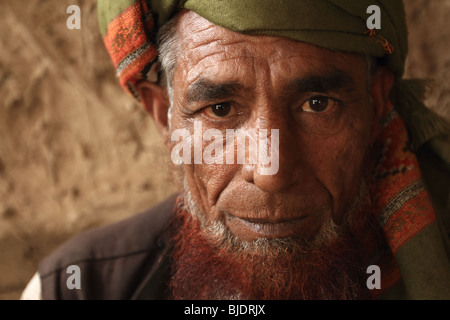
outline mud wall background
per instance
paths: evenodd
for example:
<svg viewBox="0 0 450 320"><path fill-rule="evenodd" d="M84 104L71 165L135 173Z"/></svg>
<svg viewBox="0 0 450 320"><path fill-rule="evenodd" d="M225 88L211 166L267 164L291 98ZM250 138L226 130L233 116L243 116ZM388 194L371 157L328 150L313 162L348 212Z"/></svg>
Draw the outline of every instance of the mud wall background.
<svg viewBox="0 0 450 320"><path fill-rule="evenodd" d="M0 0L0 299L18 299L23 289L36 270L40 260L67 238L83 230L120 220L155 204L177 189L169 170L170 164L161 139L150 118L133 99L122 91L115 78L113 69L97 27L95 0ZM410 36L410 53L407 65L407 77L433 78L436 82L427 99L428 106L450 119L450 31L447 26L450 13L450 0L405 0ZM73 3L81 7L81 30L68 30L66 8Z"/></svg>

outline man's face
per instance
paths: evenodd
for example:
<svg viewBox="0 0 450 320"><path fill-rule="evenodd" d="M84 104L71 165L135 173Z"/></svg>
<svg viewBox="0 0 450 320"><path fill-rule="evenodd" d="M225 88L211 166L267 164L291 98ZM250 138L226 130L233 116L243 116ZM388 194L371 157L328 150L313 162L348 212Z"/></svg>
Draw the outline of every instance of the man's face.
<svg viewBox="0 0 450 320"><path fill-rule="evenodd" d="M181 15L178 26L180 48L173 80L174 93L171 130L185 128L194 132L194 121L201 121L203 131L213 128L225 133L227 129L279 129L279 171L272 175L262 175L257 169L260 164L184 164L185 184L204 221L210 223L221 221L237 239L244 242L265 238L283 238L295 235L307 240L315 235L326 221L332 220L337 224L341 223L345 212L352 206L359 191L365 168L365 156L370 144L374 119L368 87L366 61L362 56L335 52L297 41L275 37L242 35L217 26L190 11ZM203 142L204 148L211 142Z"/></svg>

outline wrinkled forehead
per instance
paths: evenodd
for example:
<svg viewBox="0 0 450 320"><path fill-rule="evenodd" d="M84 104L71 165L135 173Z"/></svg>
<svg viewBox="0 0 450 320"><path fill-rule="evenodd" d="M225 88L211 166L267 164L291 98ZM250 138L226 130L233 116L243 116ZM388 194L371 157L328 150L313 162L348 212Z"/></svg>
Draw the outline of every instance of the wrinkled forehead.
<svg viewBox="0 0 450 320"><path fill-rule="evenodd" d="M239 77L238 73L257 72L255 69L251 70L245 69L253 64L269 64L273 70L277 70L286 76L290 73L303 72L320 72L333 71L337 69L351 70L356 65L365 65L365 58L360 54L334 51L306 43L286 38L274 36L251 35L235 32L219 26L191 11L184 11L179 15L177 27L178 38L180 42L180 50L177 62L183 70L185 80L190 82L199 77L201 73L208 71L214 73L232 73Z"/></svg>

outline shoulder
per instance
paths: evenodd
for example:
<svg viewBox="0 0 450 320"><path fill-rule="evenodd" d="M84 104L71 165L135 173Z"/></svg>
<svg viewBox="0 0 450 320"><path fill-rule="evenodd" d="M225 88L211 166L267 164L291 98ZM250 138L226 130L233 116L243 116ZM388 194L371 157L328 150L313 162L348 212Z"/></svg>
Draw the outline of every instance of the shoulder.
<svg viewBox="0 0 450 320"><path fill-rule="evenodd" d="M80 268L82 275L82 284L93 289L76 293L84 298L105 298L101 296L93 296L93 291L104 290L108 289L110 298L122 298L124 288L130 286L129 282L136 282L140 276L139 273L146 268L151 261L151 256L157 251L158 241L164 228L172 217L174 210L176 195L173 195L165 201L150 209L125 220L106 226L84 232L70 239L58 248L50 255L43 260L39 266L39 273L41 278L43 298L58 298L61 288L65 286L67 275L66 271L69 266L74 265Z"/></svg>

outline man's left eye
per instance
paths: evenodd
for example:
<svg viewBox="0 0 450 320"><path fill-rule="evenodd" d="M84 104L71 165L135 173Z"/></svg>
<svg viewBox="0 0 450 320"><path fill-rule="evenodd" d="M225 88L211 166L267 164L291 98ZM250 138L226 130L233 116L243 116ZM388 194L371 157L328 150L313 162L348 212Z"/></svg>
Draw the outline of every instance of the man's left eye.
<svg viewBox="0 0 450 320"><path fill-rule="evenodd" d="M334 105L337 102L331 98L324 96L315 96L310 98L299 108L303 111L306 112L319 113L324 112Z"/></svg>
<svg viewBox="0 0 450 320"><path fill-rule="evenodd" d="M229 116L234 114L235 112L234 108L232 107L230 103L220 103L211 105L207 107L206 108L205 112L206 112L208 116L215 118L220 117L220 118Z"/></svg>

